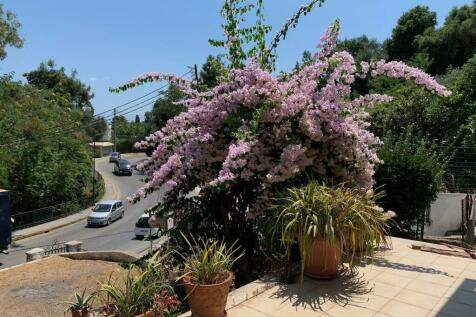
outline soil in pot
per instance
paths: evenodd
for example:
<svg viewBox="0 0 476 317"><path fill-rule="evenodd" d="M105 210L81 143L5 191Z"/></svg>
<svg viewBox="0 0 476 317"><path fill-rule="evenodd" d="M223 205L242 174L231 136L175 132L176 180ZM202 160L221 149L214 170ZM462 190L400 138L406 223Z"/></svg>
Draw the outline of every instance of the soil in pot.
<svg viewBox="0 0 476 317"><path fill-rule="evenodd" d="M311 246L310 255L305 264L304 274L312 278L321 279L332 279L337 277L342 255L342 245L341 241L337 239L332 242L329 242L323 239L314 239Z"/></svg>
<svg viewBox="0 0 476 317"><path fill-rule="evenodd" d="M86 308L81 310L75 309L71 309L71 313L72 317L89 317L89 310Z"/></svg>
<svg viewBox="0 0 476 317"><path fill-rule="evenodd" d="M226 315L225 310L229 289L231 285L233 277L233 273L230 273L227 279L221 283L208 285L200 285L191 283L187 276L183 280L187 294L188 302L193 316L208 317L222 317Z"/></svg>

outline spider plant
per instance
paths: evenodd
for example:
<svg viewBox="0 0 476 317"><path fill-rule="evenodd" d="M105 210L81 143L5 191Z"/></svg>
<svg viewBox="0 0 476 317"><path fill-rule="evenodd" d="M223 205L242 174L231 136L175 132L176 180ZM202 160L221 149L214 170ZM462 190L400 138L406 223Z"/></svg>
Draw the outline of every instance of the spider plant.
<svg viewBox="0 0 476 317"><path fill-rule="evenodd" d="M183 277L186 276L189 278L191 283L203 285L217 284L226 280L230 274L231 268L238 259L244 255L244 252L238 254L239 248L236 241L228 247L223 241L219 242L215 240L205 239L200 238L196 239L191 235L191 242L182 232L182 235L189 247L191 253L185 256L180 254L184 261L185 269L185 273Z"/></svg>
<svg viewBox="0 0 476 317"><path fill-rule="evenodd" d="M312 243L316 239L324 240L329 244L342 243L344 249L347 253L350 266L354 266L354 259L357 254L371 254L379 245L389 243L386 237L388 226L387 222L390 217L377 206L376 201L381 195L367 194L356 188L343 184L333 187L327 186L311 180L305 187L296 187L288 189L287 196L277 199L274 208L278 209L278 217L271 227L271 233L273 237L278 235L285 248L287 256L289 257L291 246L296 238L300 244L301 260L301 281L303 277L305 263L310 256Z"/></svg>
<svg viewBox="0 0 476 317"><path fill-rule="evenodd" d="M63 301L59 303L70 305L69 306L69 310L73 310L80 311L89 309L90 307L89 303L93 300L96 294L95 292L92 293L86 296L85 294L86 290L85 288L81 294L77 292L74 295L74 300L72 301Z"/></svg>

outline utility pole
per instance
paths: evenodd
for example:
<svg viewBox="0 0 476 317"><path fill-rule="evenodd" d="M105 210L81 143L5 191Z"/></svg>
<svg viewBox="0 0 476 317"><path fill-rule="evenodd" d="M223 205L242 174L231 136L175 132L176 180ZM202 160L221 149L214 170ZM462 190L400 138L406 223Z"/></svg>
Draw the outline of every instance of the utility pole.
<svg viewBox="0 0 476 317"><path fill-rule="evenodd" d="M93 163L92 180L93 190L92 194L93 202L92 202L94 206L95 202L95 197L96 199L95 192L96 188L95 171L95 157L96 153L95 148L96 150L95 141L95 137L93 140Z"/></svg>
<svg viewBox="0 0 476 317"><path fill-rule="evenodd" d="M116 152L116 108L114 108L113 111L113 140L114 148L114 152Z"/></svg>

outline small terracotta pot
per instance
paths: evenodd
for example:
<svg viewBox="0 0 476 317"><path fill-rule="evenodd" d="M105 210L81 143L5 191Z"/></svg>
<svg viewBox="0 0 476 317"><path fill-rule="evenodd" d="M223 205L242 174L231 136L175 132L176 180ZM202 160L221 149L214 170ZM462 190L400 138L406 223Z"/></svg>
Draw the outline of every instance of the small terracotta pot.
<svg viewBox="0 0 476 317"><path fill-rule="evenodd" d="M337 277L342 255L342 242L337 238L331 243L323 239L314 239L312 243L309 256L305 264L304 273L307 276L318 279L332 279Z"/></svg>
<svg viewBox="0 0 476 317"><path fill-rule="evenodd" d="M193 316L206 317L221 317L226 315L225 310L229 291L233 278L233 274L230 272L228 278L224 281L218 284L204 285L195 284L191 283L188 277L184 277L183 281L187 294L188 302Z"/></svg>
<svg viewBox="0 0 476 317"><path fill-rule="evenodd" d="M86 308L85 308L81 310L75 309L71 309L71 313L72 317L88 317L89 315L89 310Z"/></svg>
<svg viewBox="0 0 476 317"><path fill-rule="evenodd" d="M137 317L154 317L154 315L153 310L150 310L142 314L134 316Z"/></svg>

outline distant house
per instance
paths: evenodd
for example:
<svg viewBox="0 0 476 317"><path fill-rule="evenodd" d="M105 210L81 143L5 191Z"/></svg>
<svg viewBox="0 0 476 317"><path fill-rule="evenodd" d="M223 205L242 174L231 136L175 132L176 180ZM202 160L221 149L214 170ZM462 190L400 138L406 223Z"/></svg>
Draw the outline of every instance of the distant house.
<svg viewBox="0 0 476 317"><path fill-rule="evenodd" d="M113 151L114 147L114 144L110 142L96 142L94 143L90 143L88 144L92 147L95 146L95 156L97 157L101 157L110 155Z"/></svg>

